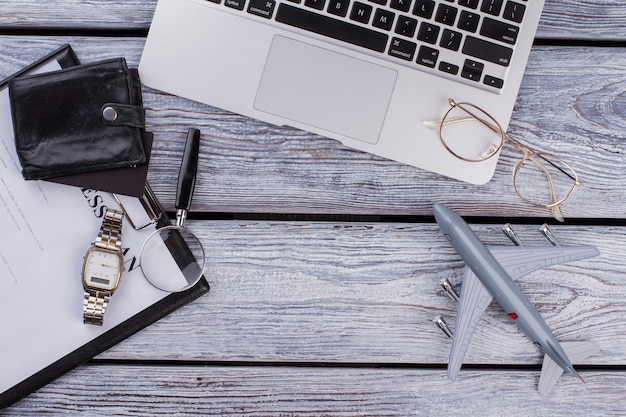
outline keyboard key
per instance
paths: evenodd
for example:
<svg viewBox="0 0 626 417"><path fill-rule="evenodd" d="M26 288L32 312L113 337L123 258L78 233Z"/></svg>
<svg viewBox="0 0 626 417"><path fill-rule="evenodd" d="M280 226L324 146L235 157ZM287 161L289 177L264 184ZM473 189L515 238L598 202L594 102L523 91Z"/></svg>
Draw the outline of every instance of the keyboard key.
<svg viewBox="0 0 626 417"><path fill-rule="evenodd" d="M417 26L417 20L406 16L400 16L397 21L395 29L395 33L408 37L413 37L415 33Z"/></svg>
<svg viewBox="0 0 626 417"><path fill-rule="evenodd" d="M439 65L439 70L446 73L454 75L458 75L459 67L456 65L452 64L442 61Z"/></svg>
<svg viewBox="0 0 626 417"><path fill-rule="evenodd" d="M426 22L422 22L417 37L420 40L427 43L436 44L440 29L438 26Z"/></svg>
<svg viewBox="0 0 626 417"><path fill-rule="evenodd" d="M305 0L304 5L308 7L310 7L317 10L323 10L325 5L325 0Z"/></svg>
<svg viewBox="0 0 626 417"><path fill-rule="evenodd" d="M499 41L513 45L515 44L519 33L519 27L489 18L485 18L480 30L480 34L486 37Z"/></svg>
<svg viewBox="0 0 626 417"><path fill-rule="evenodd" d="M480 39L471 36L467 36L462 49L462 52L467 55L483 60L501 65L506 67L509 66L513 51L511 48L499 45Z"/></svg>
<svg viewBox="0 0 626 417"><path fill-rule="evenodd" d="M516 23L521 23L525 12L526 6L512 1L507 1L503 15L503 18L512 21Z"/></svg>
<svg viewBox="0 0 626 417"><path fill-rule="evenodd" d="M495 88L500 89L503 87L504 83L502 79L487 75L486 74L483 82L484 84Z"/></svg>
<svg viewBox="0 0 626 417"><path fill-rule="evenodd" d="M239 10L243 10L245 5L245 0L225 0L225 1L224 5L231 8Z"/></svg>
<svg viewBox="0 0 626 417"><path fill-rule="evenodd" d="M455 51L459 50L462 38L462 34L458 32L447 29L444 29L441 40L439 45L444 48Z"/></svg>
<svg viewBox="0 0 626 417"><path fill-rule="evenodd" d="M435 2L432 0L417 0L412 13L417 16L429 19L432 17L434 10L435 6Z"/></svg>
<svg viewBox="0 0 626 417"><path fill-rule="evenodd" d="M250 0L247 11L252 14L270 19L272 17L276 2L273 0Z"/></svg>
<svg viewBox="0 0 626 417"><path fill-rule="evenodd" d="M475 9L478 7L479 1L480 0L459 0L459 5L474 9Z"/></svg>
<svg viewBox="0 0 626 417"><path fill-rule="evenodd" d="M492 15L497 16L499 15L503 4L503 0L484 0L481 7L481 11Z"/></svg>
<svg viewBox="0 0 626 417"><path fill-rule="evenodd" d="M405 12L408 12L410 7L411 1L412 0L391 0L390 5L391 8Z"/></svg>
<svg viewBox="0 0 626 417"><path fill-rule="evenodd" d="M464 78L474 81L479 81L482 75L482 72L484 68L484 64L475 61L469 60L465 60L465 61L461 75Z"/></svg>
<svg viewBox="0 0 626 417"><path fill-rule="evenodd" d="M429 47L421 46L419 50L416 62L421 65L428 66L426 67L434 68L438 59L439 51L435 49Z"/></svg>
<svg viewBox="0 0 626 417"><path fill-rule="evenodd" d="M371 2L381 5L385 5L387 4L387 0L368 0Z"/></svg>
<svg viewBox="0 0 626 417"><path fill-rule="evenodd" d="M463 10L461 12L457 26L460 29L470 32L475 33L478 27L480 19L480 14Z"/></svg>
<svg viewBox="0 0 626 417"><path fill-rule="evenodd" d="M387 42L389 38L387 34L321 15L317 13L297 8L287 4L281 3L278 8L275 20L282 23L325 36L372 50L380 52L384 52L387 46Z"/></svg>
<svg viewBox="0 0 626 417"><path fill-rule="evenodd" d="M374 16L372 23L373 26L384 30L391 30L395 17L395 13L382 9L377 9Z"/></svg>
<svg viewBox="0 0 626 417"><path fill-rule="evenodd" d="M395 57L410 61L412 61L414 57L417 45L414 43L404 39L394 37L392 39L388 54Z"/></svg>
<svg viewBox="0 0 626 417"><path fill-rule="evenodd" d="M328 13L339 16L344 17L346 16L350 4L350 0L330 0L329 4L327 9Z"/></svg>
<svg viewBox="0 0 626 417"><path fill-rule="evenodd" d="M435 21L439 23L445 24L450 26L454 25L455 20L457 15L458 9L444 4L440 4L437 10L436 16L435 17Z"/></svg>
<svg viewBox="0 0 626 417"><path fill-rule="evenodd" d="M358 2L355 2L352 8L350 15L350 19L365 24L369 23L369 22L373 9L370 5Z"/></svg>

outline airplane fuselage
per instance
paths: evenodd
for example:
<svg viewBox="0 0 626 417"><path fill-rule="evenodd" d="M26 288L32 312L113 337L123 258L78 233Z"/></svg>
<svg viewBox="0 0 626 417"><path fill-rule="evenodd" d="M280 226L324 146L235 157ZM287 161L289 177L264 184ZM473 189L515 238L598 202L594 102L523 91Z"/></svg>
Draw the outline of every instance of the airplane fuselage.
<svg viewBox="0 0 626 417"><path fill-rule="evenodd" d="M434 209L435 217L442 232L464 261L507 314L515 323L544 353L550 357L566 372L575 372L570 360L558 341L549 328L547 324L536 309L488 249L478 238L463 219L443 205L435 204Z"/></svg>

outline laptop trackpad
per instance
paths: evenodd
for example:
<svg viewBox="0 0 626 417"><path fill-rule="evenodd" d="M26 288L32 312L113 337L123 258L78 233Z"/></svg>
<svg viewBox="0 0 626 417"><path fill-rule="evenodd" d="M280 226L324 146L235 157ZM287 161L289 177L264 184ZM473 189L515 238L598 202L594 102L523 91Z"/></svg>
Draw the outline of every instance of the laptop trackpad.
<svg viewBox="0 0 626 417"><path fill-rule="evenodd" d="M378 141L397 76L397 71L391 69L295 40L280 36L276 36L273 41L254 104L255 109L373 144Z"/></svg>

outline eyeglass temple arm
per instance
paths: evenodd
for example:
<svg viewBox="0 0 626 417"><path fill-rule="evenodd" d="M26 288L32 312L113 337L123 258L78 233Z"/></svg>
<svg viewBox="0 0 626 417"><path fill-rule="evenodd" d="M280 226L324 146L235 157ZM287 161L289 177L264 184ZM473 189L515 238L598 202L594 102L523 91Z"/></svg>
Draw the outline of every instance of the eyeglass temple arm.
<svg viewBox="0 0 626 417"><path fill-rule="evenodd" d="M446 126L449 125L465 122L473 120L473 117L465 117L467 118L447 119L445 120L445 124L443 119L431 120L425 120L421 123L430 129L434 130L438 130L441 128L442 124Z"/></svg>
<svg viewBox="0 0 626 417"><path fill-rule="evenodd" d="M580 181L562 168L555 164L551 161L540 154L537 155L543 160L562 173L567 176L574 181L576 185L581 185ZM563 161L561 162L563 163L568 164Z"/></svg>
<svg viewBox="0 0 626 417"><path fill-rule="evenodd" d="M435 130L439 130L442 125L445 126L466 122L474 120L478 120L479 121L493 131L499 134L502 131L498 127L488 122L483 119L471 115L470 117L450 119L426 120L422 121L422 124L430 129ZM505 133L504 133L507 137L509 136Z"/></svg>

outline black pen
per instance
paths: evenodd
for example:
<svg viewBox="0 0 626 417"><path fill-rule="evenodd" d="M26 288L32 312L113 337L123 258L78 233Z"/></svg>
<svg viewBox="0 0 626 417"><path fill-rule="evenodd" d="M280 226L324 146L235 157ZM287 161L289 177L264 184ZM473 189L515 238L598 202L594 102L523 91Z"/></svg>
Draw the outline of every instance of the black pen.
<svg viewBox="0 0 626 417"><path fill-rule="evenodd" d="M187 217L187 214L190 209L195 185L199 155L200 137L200 130L191 127L188 131L184 153L179 172L178 179L176 199L175 205L176 209L176 225L182 227Z"/></svg>

